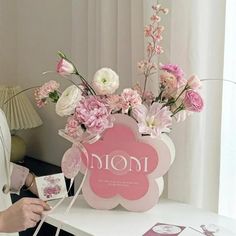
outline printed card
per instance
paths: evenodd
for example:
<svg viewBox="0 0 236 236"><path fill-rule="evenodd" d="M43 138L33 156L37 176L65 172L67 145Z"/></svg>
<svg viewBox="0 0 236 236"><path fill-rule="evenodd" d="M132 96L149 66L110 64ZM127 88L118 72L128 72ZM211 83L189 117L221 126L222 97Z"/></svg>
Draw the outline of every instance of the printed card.
<svg viewBox="0 0 236 236"><path fill-rule="evenodd" d="M168 224L162 223L158 223L148 231L142 236L177 236L181 234L181 232L187 227L181 226Z"/></svg>
<svg viewBox="0 0 236 236"><path fill-rule="evenodd" d="M192 227L174 225L170 224L160 223L155 224L150 230L146 232L143 236L194 236L231 236L236 235L232 232L231 232L224 228L216 225L214 224L203 224L199 226L190 226Z"/></svg>
<svg viewBox="0 0 236 236"><path fill-rule="evenodd" d="M223 227L213 224L203 224L199 226L195 226L189 227L189 229L199 233L199 235L212 236L235 236L236 234L230 231Z"/></svg>
<svg viewBox="0 0 236 236"><path fill-rule="evenodd" d="M39 197L41 199L45 201L61 198L69 196L68 195L65 180L65 178L63 173L58 173L60 174L48 175L49 176L36 177L36 183L38 191Z"/></svg>

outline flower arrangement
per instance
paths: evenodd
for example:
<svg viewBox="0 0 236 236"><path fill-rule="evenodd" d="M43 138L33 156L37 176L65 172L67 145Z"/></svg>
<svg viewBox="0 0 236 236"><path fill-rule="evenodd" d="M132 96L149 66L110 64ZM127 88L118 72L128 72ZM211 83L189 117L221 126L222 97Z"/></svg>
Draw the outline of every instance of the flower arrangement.
<svg viewBox="0 0 236 236"><path fill-rule="evenodd" d="M164 26L160 24L162 14L167 14L169 10L158 5L152 6L153 14L150 19L150 23L144 29L144 35L147 39L146 54L146 58L138 63L138 69L143 75L144 79L143 86L137 84L132 88L126 88L119 94L115 94L119 86L119 77L116 72L109 68L102 68L95 73L91 84L82 76L73 62L63 53L59 52L60 61L58 62L56 70L58 74L66 78L72 75L78 76L81 83L75 83L60 93L58 82L51 80L35 90L35 96L38 107L42 107L50 100L56 104L56 113L60 116L66 116L68 119L65 128L65 133L75 139L83 137L85 135L96 135L100 134L105 130L112 127L114 120L112 115L116 113L121 113L130 116L137 121L139 132L143 135L149 135L152 137L157 137L164 133L170 133L173 120L182 121L189 115L194 112L200 112L203 108L203 100L198 92L201 87L201 83L198 77L194 75L187 79L185 78L183 70L177 65L171 64L157 64L156 60L164 51L160 44L163 39ZM157 83L159 83L159 90L156 94L146 89L151 75L156 75Z"/></svg>

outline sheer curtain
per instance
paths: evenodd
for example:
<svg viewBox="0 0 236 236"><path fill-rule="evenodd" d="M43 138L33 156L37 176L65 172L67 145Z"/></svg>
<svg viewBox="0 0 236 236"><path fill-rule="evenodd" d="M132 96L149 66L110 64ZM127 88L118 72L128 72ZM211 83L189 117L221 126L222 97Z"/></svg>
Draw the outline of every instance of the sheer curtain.
<svg viewBox="0 0 236 236"><path fill-rule="evenodd" d="M236 181L236 176L235 172L236 164L236 148L235 144L236 130L235 120L236 118L236 113L232 103L236 98L236 85L229 82L220 80L224 79L236 82L235 62L236 52L235 39L236 41L236 29L234 24L235 20L236 4L234 0L185 1L180 0L175 2L173 1L171 7L172 12L171 37L171 61L179 64L184 65L184 69L188 72L194 71L202 79L209 79L203 82L203 95L205 102L205 111L200 114L189 119L185 123L176 125L173 137L176 146L177 152L176 160L173 167L168 174L168 197L189 203L199 207L215 211L222 215L230 217L236 218L236 209L235 205L236 193L235 185ZM217 81L210 79L219 79Z"/></svg>
<svg viewBox="0 0 236 236"><path fill-rule="evenodd" d="M203 82L203 88L202 92L205 102L205 110L200 114L196 114L181 124L176 124L172 133L173 140L176 147L176 159L171 169L168 174L168 197L177 200L192 204L205 209L218 211L219 190L220 162L221 128L222 83L213 81ZM224 40L225 10L225 1L219 0L197 0L180 0L171 2L171 62L181 65L189 77L190 73L195 73L202 79L223 78Z"/></svg>
<svg viewBox="0 0 236 236"><path fill-rule="evenodd" d="M137 62L143 58L144 47L143 30L144 21L143 0L82 0L78 1L74 0L72 3L72 15L73 33L72 42L74 57L76 61L81 62L81 67L86 75L91 79L96 70L104 66L109 67L116 71L119 74L121 83L120 88L129 87L138 79L137 66ZM85 58L81 58L81 55L85 55Z"/></svg>
<svg viewBox="0 0 236 236"><path fill-rule="evenodd" d="M160 61L175 63L182 66L188 76L195 72L201 79L223 79L224 60L225 14L226 2L221 0L180 0L176 1L168 0L157 1L152 0L72 0L72 52L74 60L78 62L81 71L87 78L91 79L95 71L101 67L107 66L118 72L121 82L121 88L132 86L137 80L143 80L138 74L136 66L138 61L144 57L144 48L143 27L148 21L152 4L158 2L164 6L170 8L170 14L165 19L164 25L166 26L164 45L166 52ZM222 188L220 184L227 179L227 171L223 169L222 157L224 155L221 149L222 145L221 135L224 135L224 130L221 134L222 114L222 102L223 86L222 81L204 81L202 93L205 101L205 110L200 114L196 114L184 122L174 125L172 137L176 147L176 159L168 175L168 184L165 189L169 198L189 203L202 208L218 211L220 191L223 197L226 190ZM152 88L157 89L157 84L153 80ZM221 201L226 203L228 199L220 197ZM231 191L228 185L227 192Z"/></svg>
<svg viewBox="0 0 236 236"><path fill-rule="evenodd" d="M236 220L236 207L235 203L236 195L236 171L235 173L236 165L236 122L235 124L236 116L236 110L234 104L233 104L236 99L236 85L225 81L223 88L223 99L222 122L222 133L221 137L222 143L221 156L220 179L219 211L220 214L235 218ZM235 69L236 53L236 29L235 25L236 17L235 13L236 11L236 4L235 0L226 0L226 11L225 44L224 67L224 78L234 81L236 84L236 73Z"/></svg>

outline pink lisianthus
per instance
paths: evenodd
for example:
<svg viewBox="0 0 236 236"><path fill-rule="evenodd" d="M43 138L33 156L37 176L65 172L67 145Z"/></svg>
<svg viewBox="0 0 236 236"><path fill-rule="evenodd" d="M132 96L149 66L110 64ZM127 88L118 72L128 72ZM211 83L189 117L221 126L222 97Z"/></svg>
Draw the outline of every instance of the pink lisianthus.
<svg viewBox="0 0 236 236"><path fill-rule="evenodd" d="M128 89L124 89L121 95L122 101L122 111L123 113L127 113L128 112L130 108L134 108L136 106L141 104L142 103L142 99L138 92L137 91L130 88L126 88Z"/></svg>
<svg viewBox="0 0 236 236"><path fill-rule="evenodd" d="M148 134L152 137L154 138L160 136L161 133L166 132L170 132L170 127L172 123L171 112L167 107L161 107L164 105L156 102L151 105L149 109L147 109L147 107L142 104L136 107L132 110L132 116L137 120L139 129L139 132L143 134Z"/></svg>
<svg viewBox="0 0 236 236"><path fill-rule="evenodd" d="M66 59L65 58L61 58L57 65L56 72L57 70L57 73L63 76L65 76L73 74L76 72L74 65Z"/></svg>
<svg viewBox="0 0 236 236"><path fill-rule="evenodd" d="M102 132L107 128L109 128L113 126L112 119L107 107L105 103L101 102L97 97L92 96L88 96L88 97L80 101L75 110L75 117L78 121L79 122L85 126L87 132L93 134L98 134Z"/></svg>
<svg viewBox="0 0 236 236"><path fill-rule="evenodd" d="M185 96L183 102L184 108L189 111L195 112L199 112L202 111L203 107L204 106L202 97L195 91L191 90L187 90L185 94Z"/></svg>
<svg viewBox="0 0 236 236"><path fill-rule="evenodd" d="M160 69L168 72L174 75L176 78L178 82L178 87L180 87L184 85L185 83L186 85L186 80L182 77L184 77L184 73L182 69L177 65L171 64L166 64L164 65L160 65Z"/></svg>
<svg viewBox="0 0 236 236"><path fill-rule="evenodd" d="M199 78L195 75L193 75L188 79L187 83L188 87L193 90L197 90L201 88L201 82Z"/></svg>

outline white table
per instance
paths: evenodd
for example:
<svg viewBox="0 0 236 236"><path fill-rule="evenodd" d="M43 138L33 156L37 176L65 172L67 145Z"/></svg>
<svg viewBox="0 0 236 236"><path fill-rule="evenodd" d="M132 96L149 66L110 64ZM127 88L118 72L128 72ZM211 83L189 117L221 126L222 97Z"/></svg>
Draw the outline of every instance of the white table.
<svg viewBox="0 0 236 236"><path fill-rule="evenodd" d="M167 200L161 200L155 207L148 211L141 213L129 212L120 207L110 211L104 210L98 210L90 208L81 196L76 201L73 208L66 217L65 210L68 205L71 198L66 199L47 219L46 222L57 227L64 221L62 229L77 236L141 236L148 230L158 222L189 226L205 224L215 224L221 227L223 227L233 232L232 236L236 234L236 221L229 218L220 216L214 213L204 211L193 207L189 205Z"/></svg>

